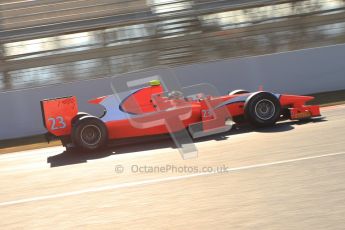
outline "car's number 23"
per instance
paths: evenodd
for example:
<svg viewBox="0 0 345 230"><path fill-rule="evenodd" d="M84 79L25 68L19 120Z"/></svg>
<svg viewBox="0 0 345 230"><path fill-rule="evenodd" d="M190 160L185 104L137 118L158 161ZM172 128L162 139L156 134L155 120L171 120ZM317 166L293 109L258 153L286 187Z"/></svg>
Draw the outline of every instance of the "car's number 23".
<svg viewBox="0 0 345 230"><path fill-rule="evenodd" d="M210 110L202 110L202 116L206 118L206 117L210 117L212 114Z"/></svg>
<svg viewBox="0 0 345 230"><path fill-rule="evenodd" d="M51 123L51 130L54 130L63 129L67 127L66 123L63 117L61 116L59 116L55 118L48 118L48 121L52 122Z"/></svg>

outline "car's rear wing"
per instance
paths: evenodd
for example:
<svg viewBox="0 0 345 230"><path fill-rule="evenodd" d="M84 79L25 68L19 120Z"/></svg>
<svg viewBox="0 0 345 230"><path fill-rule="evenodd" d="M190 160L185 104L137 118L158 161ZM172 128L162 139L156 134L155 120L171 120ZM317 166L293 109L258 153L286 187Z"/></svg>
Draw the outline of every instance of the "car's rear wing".
<svg viewBox="0 0 345 230"><path fill-rule="evenodd" d="M51 99L46 99L41 101L41 107L44 125L47 130L52 134L56 136L61 136L70 135L72 128L72 119L77 115L78 111L78 107L77 100L75 96L70 96L68 97L57 98Z"/></svg>

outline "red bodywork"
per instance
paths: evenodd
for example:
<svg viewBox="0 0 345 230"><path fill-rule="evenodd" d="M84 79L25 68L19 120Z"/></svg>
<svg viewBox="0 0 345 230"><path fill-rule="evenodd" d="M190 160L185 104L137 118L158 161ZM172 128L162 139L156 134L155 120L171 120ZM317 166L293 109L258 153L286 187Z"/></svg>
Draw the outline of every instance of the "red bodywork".
<svg viewBox="0 0 345 230"><path fill-rule="evenodd" d="M203 130L208 130L217 128L225 124L226 119L230 116L233 118L240 117L244 117L244 108L246 99L253 93L234 95L227 95L218 97L206 96L201 97L172 99L164 95L162 87L159 85L142 88L131 94L121 101L113 95L106 96L90 100L89 103L98 104L105 107L106 113L101 119L107 127L109 139L115 139L162 134L178 131L197 123L202 124ZM77 100L75 96L70 97L45 100L41 102L45 125L49 133L59 137L64 136L69 136L73 128L73 118L77 115L78 111ZM307 96L285 95L274 94L280 101L282 110L288 112L290 120L301 119L320 116L320 111L319 106L309 106L304 104L314 98Z"/></svg>

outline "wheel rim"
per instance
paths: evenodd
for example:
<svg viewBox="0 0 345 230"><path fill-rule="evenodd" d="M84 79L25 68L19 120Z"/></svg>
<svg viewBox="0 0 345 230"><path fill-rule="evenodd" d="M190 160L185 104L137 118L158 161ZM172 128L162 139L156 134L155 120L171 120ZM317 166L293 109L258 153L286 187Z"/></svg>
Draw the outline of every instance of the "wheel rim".
<svg viewBox="0 0 345 230"><path fill-rule="evenodd" d="M265 99L258 101L255 107L255 113L257 117L263 120L268 120L272 118L275 114L275 110L276 111L274 103L272 101Z"/></svg>
<svg viewBox="0 0 345 230"><path fill-rule="evenodd" d="M84 127L83 128L81 131L81 139L84 144L89 145L97 145L100 141L102 137L101 131L99 127L95 125L88 125Z"/></svg>

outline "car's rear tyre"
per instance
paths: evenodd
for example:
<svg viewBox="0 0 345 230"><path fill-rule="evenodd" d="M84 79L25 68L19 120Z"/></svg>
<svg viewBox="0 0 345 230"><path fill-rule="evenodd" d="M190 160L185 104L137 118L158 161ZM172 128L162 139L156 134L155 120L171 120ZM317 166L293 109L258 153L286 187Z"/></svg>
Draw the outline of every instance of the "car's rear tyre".
<svg viewBox="0 0 345 230"><path fill-rule="evenodd" d="M279 101L277 97L271 93L267 92L257 92L248 97L245 103L244 107L246 120L251 124L256 127L265 127L274 125L278 120L280 116L281 107Z"/></svg>
<svg viewBox="0 0 345 230"><path fill-rule="evenodd" d="M80 118L87 116L91 116L90 114L83 112L78 112L76 116L73 118L71 122L72 126L76 126L75 125Z"/></svg>
<svg viewBox="0 0 345 230"><path fill-rule="evenodd" d="M106 146L108 138L108 134L107 129L105 125L99 118L92 116L83 116L77 120L73 129L72 138L73 142L77 148L85 150L90 151L98 150Z"/></svg>
<svg viewBox="0 0 345 230"><path fill-rule="evenodd" d="M228 93L230 94L227 95L236 95L250 93L249 91L241 89L236 89L238 90L234 90Z"/></svg>

